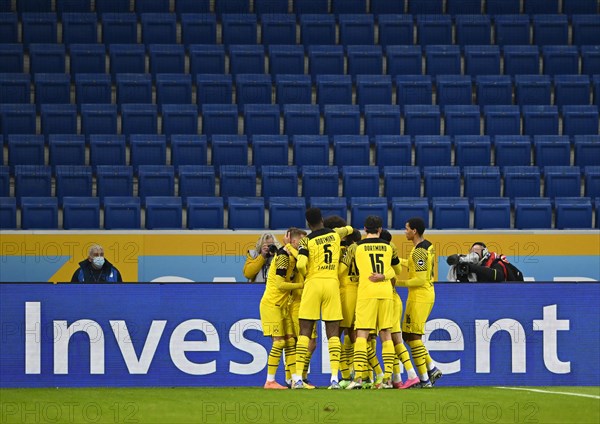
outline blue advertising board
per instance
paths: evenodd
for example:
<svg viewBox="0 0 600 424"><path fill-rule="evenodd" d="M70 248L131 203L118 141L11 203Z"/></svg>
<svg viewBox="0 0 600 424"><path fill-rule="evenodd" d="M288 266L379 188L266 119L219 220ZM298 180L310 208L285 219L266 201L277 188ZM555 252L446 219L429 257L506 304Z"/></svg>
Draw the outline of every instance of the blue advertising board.
<svg viewBox="0 0 600 424"><path fill-rule="evenodd" d="M165 386L261 386L264 382L270 340L261 335L259 304L265 286L244 284L124 284L116 285L20 284L0 284L0 387ZM439 384L458 386L489 385L600 385L600 308L600 285L596 283L554 283L495 284L437 284L435 305L427 325L426 344L432 356L446 375ZM326 384L330 375L325 341L321 337L311 363L311 379L318 384ZM401 299L406 299L406 290L400 290ZM283 380L281 366L277 378Z"/></svg>

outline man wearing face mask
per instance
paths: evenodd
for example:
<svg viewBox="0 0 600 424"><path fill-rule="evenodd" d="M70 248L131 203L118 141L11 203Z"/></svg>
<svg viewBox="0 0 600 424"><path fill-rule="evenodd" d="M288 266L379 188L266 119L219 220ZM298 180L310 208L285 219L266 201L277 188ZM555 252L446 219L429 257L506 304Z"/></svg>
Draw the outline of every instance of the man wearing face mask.
<svg viewBox="0 0 600 424"><path fill-rule="evenodd" d="M104 258L104 251L101 245L93 245L89 250L88 258L87 258L79 263L79 267L74 273L70 282L102 283L123 282L122 277L117 268Z"/></svg>
<svg viewBox="0 0 600 424"><path fill-rule="evenodd" d="M506 258L498 253L489 251L483 242L476 242L471 247L468 255L452 255L447 258L447 263L451 266L448 273L448 280L452 281L467 282L502 282L507 280Z"/></svg>

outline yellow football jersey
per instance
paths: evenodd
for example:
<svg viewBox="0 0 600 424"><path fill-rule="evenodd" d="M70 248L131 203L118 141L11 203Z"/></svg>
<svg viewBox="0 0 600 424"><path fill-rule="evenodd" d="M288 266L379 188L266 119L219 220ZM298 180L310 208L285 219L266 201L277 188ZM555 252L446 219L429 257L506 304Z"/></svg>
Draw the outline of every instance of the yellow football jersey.
<svg viewBox="0 0 600 424"><path fill-rule="evenodd" d="M341 239L354 230L351 226L333 229L323 228L312 232L300 241L298 263L298 270L305 275L305 279L307 283L313 279L338 279L338 266L340 261Z"/></svg>
<svg viewBox="0 0 600 424"><path fill-rule="evenodd" d="M423 240L422 242L415 246L410 252L408 260L408 272L409 280L399 283L408 287L409 299L425 301L429 301L434 294L434 276L435 250L433 244L427 240Z"/></svg>
<svg viewBox="0 0 600 424"><path fill-rule="evenodd" d="M393 267L399 263L396 253L389 243L379 238L366 238L356 243L356 251L354 257L359 276L358 299L366 299L370 298L383 299L393 299L393 294L391 287L391 279L396 275ZM386 281L376 282L371 282L369 279L372 273L382 274L386 276Z"/></svg>
<svg viewBox="0 0 600 424"><path fill-rule="evenodd" d="M275 306L281 306L286 304L291 290L301 287L301 285L290 282L295 279L294 271L296 263L296 259L281 248L273 259L270 266L265 289L263 296L262 301Z"/></svg>

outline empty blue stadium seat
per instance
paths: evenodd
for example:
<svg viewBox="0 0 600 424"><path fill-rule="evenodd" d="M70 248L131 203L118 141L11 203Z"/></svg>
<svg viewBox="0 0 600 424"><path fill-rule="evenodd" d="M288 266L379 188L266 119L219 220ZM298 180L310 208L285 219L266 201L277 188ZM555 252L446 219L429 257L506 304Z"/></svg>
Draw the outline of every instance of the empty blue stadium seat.
<svg viewBox="0 0 600 424"><path fill-rule="evenodd" d="M156 74L156 98L157 104L187 104L191 103L192 97L192 85L191 76L186 74Z"/></svg>
<svg viewBox="0 0 600 424"><path fill-rule="evenodd" d="M126 74L118 73L116 77L117 104L121 105L129 103L137 104L148 103L152 103L152 77L148 74Z"/></svg>
<svg viewBox="0 0 600 424"><path fill-rule="evenodd" d="M3 136L6 141L9 134L36 134L36 114L35 105L29 104L0 104L0 122Z"/></svg>
<svg viewBox="0 0 600 424"><path fill-rule="evenodd" d="M573 136L578 135L597 135L599 122L598 107L594 105L568 105L563 107L562 111L563 119L563 135Z"/></svg>
<svg viewBox="0 0 600 424"><path fill-rule="evenodd" d="M551 81L549 76L545 75L515 75L515 99L517 104L522 105L551 105Z"/></svg>
<svg viewBox="0 0 600 424"><path fill-rule="evenodd" d="M167 104L162 106L161 110L162 116L162 133L170 139L173 135L180 134L190 134L194 135L198 133L198 110L196 105L192 104Z"/></svg>
<svg viewBox="0 0 600 424"><path fill-rule="evenodd" d="M325 126L324 133L329 136L331 141L335 135L360 135L360 111L358 105L327 104L325 107L324 116Z"/></svg>
<svg viewBox="0 0 600 424"><path fill-rule="evenodd" d="M184 46L175 44L150 44L148 48L150 60L150 71L154 77L157 73L184 73L185 67L185 55Z"/></svg>
<svg viewBox="0 0 600 424"><path fill-rule="evenodd" d="M11 185L10 176L10 169L8 166L0 165L0 197L10 197L10 189Z"/></svg>
<svg viewBox="0 0 600 424"><path fill-rule="evenodd" d="M395 14L404 14L404 0L371 0L370 5L370 12L376 15Z"/></svg>
<svg viewBox="0 0 600 424"><path fill-rule="evenodd" d="M418 104L431 105L433 89L432 84L432 79L430 75L398 75L396 78L397 96L396 96L398 105L402 106L410 104Z"/></svg>
<svg viewBox="0 0 600 424"><path fill-rule="evenodd" d="M494 138L495 150L495 165L500 167L509 166L528 166L532 164L531 155L531 140L529 136L511 135L499 135Z"/></svg>
<svg viewBox="0 0 600 424"><path fill-rule="evenodd" d="M65 73L65 60L66 52L64 44L31 44L29 47L30 67L30 71L32 74L41 73Z"/></svg>
<svg viewBox="0 0 600 424"><path fill-rule="evenodd" d="M593 81L593 87L594 95L593 93L594 100L594 104L599 107L600 107L600 73L599 75L595 75L592 77Z"/></svg>
<svg viewBox="0 0 600 424"><path fill-rule="evenodd" d="M424 182L425 196L430 199L436 197L456 197L460 196L461 175L458 167L444 166L433 166L424 168Z"/></svg>
<svg viewBox="0 0 600 424"><path fill-rule="evenodd" d="M180 165L177 170L179 187L178 194L184 201L184 202L191 197L211 197L215 196L216 181L214 167L203 165Z"/></svg>
<svg viewBox="0 0 600 424"><path fill-rule="evenodd" d="M146 54L144 46L141 44L109 44L110 67L110 71L114 79L116 75L123 73L143 74L146 70Z"/></svg>
<svg viewBox="0 0 600 424"><path fill-rule="evenodd" d="M552 226L552 206L549 198L534 198L522 197L520 198L516 198L514 203L515 207L515 223L514 227L517 229L550 229Z"/></svg>
<svg viewBox="0 0 600 424"><path fill-rule="evenodd" d="M309 75L302 75L298 74L294 75L286 74L275 74L276 92L276 100L280 107L289 104L310 104L312 96L312 83Z"/></svg>
<svg viewBox="0 0 600 424"><path fill-rule="evenodd" d="M420 135L439 135L441 119L439 106L431 105L406 105L404 108L404 133L411 136Z"/></svg>
<svg viewBox="0 0 600 424"><path fill-rule="evenodd" d="M551 14L547 15L535 15L533 18L533 42L539 46L550 45L557 45L568 44L568 20L566 15L558 15Z"/></svg>
<svg viewBox="0 0 600 424"><path fill-rule="evenodd" d="M254 15L242 13L227 13L222 16L222 37L223 43L227 46L233 44L257 44L257 25L256 16Z"/></svg>
<svg viewBox="0 0 600 424"><path fill-rule="evenodd" d="M35 91L35 100L38 110L42 104L66 104L70 103L70 77L68 74L56 73L37 73L34 75Z"/></svg>
<svg viewBox="0 0 600 424"><path fill-rule="evenodd" d="M0 72L8 72L19 73L23 72L23 61L24 57L23 50L23 46L20 44L6 44L0 43Z"/></svg>
<svg viewBox="0 0 600 424"><path fill-rule="evenodd" d="M51 196L51 181L51 168L47 166L33 165L17 165L15 168L15 196L19 204L22 197L46 197Z"/></svg>
<svg viewBox="0 0 600 424"><path fill-rule="evenodd" d="M16 217L17 213L16 198L12 197L2 196L0 198L0 229L5 230L17 230L17 223Z"/></svg>
<svg viewBox="0 0 600 424"><path fill-rule="evenodd" d="M497 105L508 105L512 104L512 81L510 76L498 75L490 76L492 75L478 75L476 78L477 102L480 106Z"/></svg>
<svg viewBox="0 0 600 424"><path fill-rule="evenodd" d="M449 166L451 163L451 152L452 148L450 136L438 136L415 136L415 164L420 167L431 166Z"/></svg>
<svg viewBox="0 0 600 424"><path fill-rule="evenodd" d="M447 13L452 15L463 14L480 14L482 9L482 0L447 0Z"/></svg>
<svg viewBox="0 0 600 424"><path fill-rule="evenodd" d="M513 48L520 45L526 45L530 44L530 20L528 16L515 14L501 14L494 17L495 27L495 40L497 45L504 46L514 46ZM517 10L519 1L517 0Z"/></svg>
<svg viewBox="0 0 600 424"><path fill-rule="evenodd" d="M182 201L180 197L152 196L148 196L145 200L145 210L146 214L145 219L145 228L150 230L159 229L182 229Z"/></svg>
<svg viewBox="0 0 600 424"><path fill-rule="evenodd" d="M343 46L325 45L312 45L308 47L309 72L315 82L320 75L340 75L344 74L344 53Z"/></svg>
<svg viewBox="0 0 600 424"><path fill-rule="evenodd" d="M284 134L289 136L304 135L320 135L320 114L318 105L304 104L284 104L283 108L284 126Z"/></svg>
<svg viewBox="0 0 600 424"><path fill-rule="evenodd" d="M217 45L205 44L203 45L193 45L189 46L189 55L190 73L194 78L198 74L225 74L225 50L223 45Z"/></svg>
<svg viewBox="0 0 600 424"><path fill-rule="evenodd" d="M490 18L486 15L482 15L478 14L463 14L455 16L456 34L456 43L462 46L473 45L487 45L491 44L491 25ZM473 9L470 13L474 13Z"/></svg>
<svg viewBox="0 0 600 424"><path fill-rule="evenodd" d="M461 58L460 47L455 45L429 45L425 47L426 63L426 73L434 77L440 75L457 74L461 74Z"/></svg>
<svg viewBox="0 0 600 424"><path fill-rule="evenodd" d="M392 135L376 135L374 138L376 159L375 157L376 165L380 167L391 166L410 166L412 163L412 144L410 136Z"/></svg>
<svg viewBox="0 0 600 424"><path fill-rule="evenodd" d="M524 13L532 15L537 14L554 14L559 13L559 4L558 0L524 0L524 6L523 4Z"/></svg>
<svg viewBox="0 0 600 424"><path fill-rule="evenodd" d="M519 45L508 45L503 48L504 56L504 74L513 76L516 75L535 75L539 74L540 60L539 51L537 46Z"/></svg>
<svg viewBox="0 0 600 424"><path fill-rule="evenodd" d="M166 165L166 139L164 135L142 135L136 134L130 136L130 163L136 171L140 165Z"/></svg>
<svg viewBox="0 0 600 424"><path fill-rule="evenodd" d="M132 13L111 13L104 13L101 15L102 25L102 33L104 45L110 46L111 52L117 44L130 45L137 43L137 16ZM117 51L121 49L116 46Z"/></svg>
<svg viewBox="0 0 600 424"><path fill-rule="evenodd" d="M455 164L458 166L489 166L491 162L491 141L489 136L467 135L461 135L454 138L455 148Z"/></svg>
<svg viewBox="0 0 600 424"><path fill-rule="evenodd" d="M111 134L106 134L104 135L90 135L89 139L90 145L90 165L94 166L101 165L126 165L126 137L124 136Z"/></svg>
<svg viewBox="0 0 600 424"><path fill-rule="evenodd" d="M13 134L8 136L8 164L13 171L16 165L45 165L44 152L44 137L35 135L23 135Z"/></svg>
<svg viewBox="0 0 600 424"><path fill-rule="evenodd" d="M84 136L74 135L49 135L49 163L51 166L64 165L85 165L85 160L86 144Z"/></svg>
<svg viewBox="0 0 600 424"><path fill-rule="evenodd" d="M233 90L232 77L230 74L198 74L196 77L196 85L197 93L196 98L198 106L201 106L205 104L228 104L232 102L232 94Z"/></svg>
<svg viewBox="0 0 600 424"><path fill-rule="evenodd" d="M358 165L369 166L369 140L367 136L355 135L337 135L333 137L334 157L334 164L340 167L350 165Z"/></svg>
<svg viewBox="0 0 600 424"><path fill-rule="evenodd" d="M594 166L586 166L584 169L584 176L585 186L584 195L588 197L600 197L600 165L596 165ZM597 207L600 206L597 203Z"/></svg>
<svg viewBox="0 0 600 424"><path fill-rule="evenodd" d="M174 14L164 13L142 13L141 16L142 38L142 42L147 45L154 44L172 44L177 42L177 26L176 17Z"/></svg>
<svg viewBox="0 0 600 424"><path fill-rule="evenodd" d="M335 14L362 14L366 13L367 9L367 4L366 0L332 0L331 7L331 12Z"/></svg>
<svg viewBox="0 0 600 424"><path fill-rule="evenodd" d="M370 137L371 142L375 140L376 136L391 135L400 135L401 125L401 115L399 106L388 104L367 104L364 108L364 134ZM391 80L390 82L390 91L391 89Z"/></svg>
<svg viewBox="0 0 600 424"><path fill-rule="evenodd" d="M500 50L498 46L485 46L469 45L464 47L465 53L465 74L469 74L473 77L481 75L496 75L500 74Z"/></svg>
<svg viewBox="0 0 600 424"><path fill-rule="evenodd" d="M570 166L571 144L568 136L548 135L533 136L533 138L535 165L542 167L547 166L559 165L566 166Z"/></svg>
<svg viewBox="0 0 600 424"><path fill-rule="evenodd" d="M317 100L322 110L327 105L352 105L352 83L350 75L318 75L316 82Z"/></svg>
<svg viewBox="0 0 600 424"><path fill-rule="evenodd" d="M597 45L600 37L600 17L596 12L589 14L572 15L573 44L578 46L589 45Z"/></svg>
<svg viewBox="0 0 600 424"><path fill-rule="evenodd" d="M264 74L239 74L235 77L236 89L236 97L239 110L243 112L245 104L271 104L272 96L272 85L271 76Z"/></svg>
<svg viewBox="0 0 600 424"><path fill-rule="evenodd" d="M444 108L445 120L445 134L450 136L467 135L480 135L480 110L478 106L474 105L449 105Z"/></svg>
<svg viewBox="0 0 600 424"><path fill-rule="evenodd" d="M345 198L335 196L337 197L310 197L309 202L310 207L315 208L319 208L323 217L327 217L329 216L336 215L346 219L347 215L347 202Z"/></svg>
<svg viewBox="0 0 600 424"><path fill-rule="evenodd" d="M555 200L556 229L588 229L592 228L592 204L590 198L570 197L557 197Z"/></svg>
<svg viewBox="0 0 600 424"><path fill-rule="evenodd" d="M257 135L253 137L252 144L252 149L253 165L260 169L261 166L266 165L288 165L288 137L279 135Z"/></svg>
<svg viewBox="0 0 600 424"><path fill-rule="evenodd" d="M292 137L294 159L293 163L300 169L304 166L309 165L318 165L325 166L329 165L329 142L327 136L315 135L297 135Z"/></svg>
<svg viewBox="0 0 600 424"><path fill-rule="evenodd" d="M145 198L149 196L174 196L174 169L172 166L162 165L140 165L137 170L138 178L138 195L142 201L142 203L145 203Z"/></svg>
<svg viewBox="0 0 600 424"><path fill-rule="evenodd" d="M544 169L544 196L549 198L560 197L580 197L581 180L580 169L579 167L564 166L546 166Z"/></svg>
<svg viewBox="0 0 600 424"><path fill-rule="evenodd" d="M385 50L387 66L386 67L386 73L394 77L397 75L419 75L423 74L422 67L422 51L419 46L409 45L388 45Z"/></svg>
<svg viewBox="0 0 600 424"><path fill-rule="evenodd" d="M56 14L45 12L26 12L21 15L22 31L22 39L23 43L26 47L33 43L57 43L57 19Z"/></svg>
<svg viewBox="0 0 600 424"><path fill-rule="evenodd" d="M579 54L576 46L559 45L553 46L546 45L542 46L543 62L543 73L547 75L570 74L577 74L579 71Z"/></svg>
<svg viewBox="0 0 600 424"><path fill-rule="evenodd" d="M440 197L432 199L433 223L433 229L462 229L469 228L469 220L470 212L468 200L460 197Z"/></svg>
<svg viewBox="0 0 600 424"><path fill-rule="evenodd" d="M66 196L75 196L88 197L92 196L92 168L88 166L58 165L55 168L56 184L56 188L55 192L60 204L62 204L62 199Z"/></svg>
<svg viewBox="0 0 600 424"><path fill-rule="evenodd" d="M224 229L224 205L223 198L219 197L195 197L191 196L187 198L187 229Z"/></svg>
<svg viewBox="0 0 600 424"><path fill-rule="evenodd" d="M449 15L424 14L417 17L416 21L417 27L417 34L418 42L421 46L434 45L445 45L452 44L452 21Z"/></svg>
<svg viewBox="0 0 600 424"><path fill-rule="evenodd" d="M593 14L597 13L597 2L594 0L563 0L563 9L562 13L569 15L580 14Z"/></svg>
<svg viewBox="0 0 600 424"><path fill-rule="evenodd" d="M421 193L421 174L418 167L408 166L383 166L384 190L384 195L389 201L393 198L416 197L420 197Z"/></svg>
<svg viewBox="0 0 600 424"><path fill-rule="evenodd" d="M296 167L284 165L267 165L262 167L261 172L262 176L261 195L267 200L274 196L295 197L297 196L298 188L298 175Z"/></svg>
<svg viewBox="0 0 600 424"><path fill-rule="evenodd" d="M443 14L443 0L408 0L408 12L414 15L425 14Z"/></svg>
<svg viewBox="0 0 600 424"><path fill-rule="evenodd" d="M520 13L520 0L486 0L486 12L491 15L508 14L516 14Z"/></svg>
<svg viewBox="0 0 600 424"><path fill-rule="evenodd" d="M585 75L589 75L593 77L594 74L600 74L600 44L595 46L581 46L581 60L582 64L581 69L581 73Z"/></svg>
<svg viewBox="0 0 600 424"><path fill-rule="evenodd" d="M277 44L287 44L291 45L296 44L296 21L295 16L284 13L279 13L269 12L261 16L261 25L262 43L266 45Z"/></svg>
<svg viewBox="0 0 600 424"><path fill-rule="evenodd" d="M504 197L508 197L512 199L523 197L540 197L540 172L538 167L524 166L505 166L503 170L504 184Z"/></svg>
<svg viewBox="0 0 600 424"><path fill-rule="evenodd" d="M256 180L256 170L254 166L224 165L220 167L220 196L226 198L233 196L238 196L251 197L256 196L256 191L257 187Z"/></svg>
<svg viewBox="0 0 600 424"><path fill-rule="evenodd" d="M354 45L369 45L373 44L375 39L374 28L374 19L372 15L362 13L364 14L341 14L338 16L339 26L339 43L345 46Z"/></svg>
<svg viewBox="0 0 600 424"><path fill-rule="evenodd" d="M246 104L244 110L244 132L252 142L254 136L259 135L279 135L280 131L280 109L278 105L272 104Z"/></svg>
<svg viewBox="0 0 600 424"><path fill-rule="evenodd" d="M96 3L96 12L100 14L105 13L124 13L130 11L130 3L126 0L96 0L95 5Z"/></svg>
<svg viewBox="0 0 600 424"><path fill-rule="evenodd" d="M356 80L358 75L362 76L367 75L371 75L381 77L383 72L383 55L381 46L375 45L351 45L346 47L348 60L348 74L352 75L353 79Z"/></svg>
<svg viewBox="0 0 600 424"><path fill-rule="evenodd" d="M21 229L26 230L40 229L47 230L54 230L58 229L58 205L57 198L53 197L23 197L21 200Z"/></svg>
<svg viewBox="0 0 600 424"><path fill-rule="evenodd" d="M69 45L75 43L82 43L84 44L97 42L97 17L95 13L62 13L62 26L63 36L62 40L64 44Z"/></svg>
<svg viewBox="0 0 600 424"><path fill-rule="evenodd" d="M484 229L510 229L511 208L510 199L506 198L492 197L479 197L474 199L474 228L479 230Z"/></svg>
<svg viewBox="0 0 600 424"><path fill-rule="evenodd" d="M356 78L356 101L359 105L363 113L366 105L392 105L392 80L390 76L386 75L358 75Z"/></svg>
<svg viewBox="0 0 600 424"><path fill-rule="evenodd" d="M506 105L493 105L484 107L484 112L485 134L490 136L507 135L519 135L521 131L521 116L518 106Z"/></svg>
<svg viewBox="0 0 600 424"><path fill-rule="evenodd" d="M559 121L558 110L556 106L551 106L527 105L522 107L523 117L523 134L532 136L535 135L554 135L558 134Z"/></svg>
<svg viewBox="0 0 600 424"><path fill-rule="evenodd" d="M329 12L328 7L328 0L297 0L293 2L293 10L297 15L301 16L305 14L326 14Z"/></svg>
<svg viewBox="0 0 600 424"><path fill-rule="evenodd" d="M230 61L229 65L230 73L235 76L239 74L263 74L265 71L265 50L263 45L240 45L236 44L229 47L229 55Z"/></svg>
<svg viewBox="0 0 600 424"><path fill-rule="evenodd" d="M157 118L158 114L156 105L150 104L123 104L121 107L121 116L122 122L121 133L128 136L132 134L157 134Z"/></svg>
<svg viewBox="0 0 600 424"><path fill-rule="evenodd" d="M592 166L600 166L600 135L576 135L574 138L574 164L581 167Z"/></svg>
<svg viewBox="0 0 600 424"><path fill-rule="evenodd" d="M301 14L300 17L301 39L302 44L306 47L314 45L331 45L336 44L336 20L334 15L328 14L325 13L321 14ZM294 2L295 6L298 2Z"/></svg>
<svg viewBox="0 0 600 424"><path fill-rule="evenodd" d="M87 136L94 134L117 134L117 105L111 104L81 104L81 133Z"/></svg>
<svg viewBox="0 0 600 424"><path fill-rule="evenodd" d="M391 205L392 213L392 228L400 230L405 228L405 224L410 218L419 217L423 219L425 223L425 227L429 229L429 205L427 199L416 197L401 197L392 199Z"/></svg>
<svg viewBox="0 0 600 424"><path fill-rule="evenodd" d="M220 16L221 15L230 13L237 14L241 14L250 12L250 2L247 0L216 0L214 4L214 9L216 14Z"/></svg>
<svg viewBox="0 0 600 424"><path fill-rule="evenodd" d="M413 16L400 14L401 12L397 12L398 14L394 13L384 14L379 14L378 18L379 40L379 44L383 47L394 45L410 45L414 44L413 27ZM371 13L378 14L377 10L373 10L374 5L372 0ZM395 1L388 1L387 4L393 5ZM399 0L397 4L401 3Z"/></svg>
<svg viewBox="0 0 600 424"><path fill-rule="evenodd" d="M265 226L265 221L264 217L265 211L264 201L262 198L244 197L230 197L228 200L228 223L227 228L232 229L263 229Z"/></svg>
<svg viewBox="0 0 600 424"><path fill-rule="evenodd" d="M16 13L11 13L0 11L0 38L2 43L18 43L19 39L18 22L18 18Z"/></svg>
<svg viewBox="0 0 600 424"><path fill-rule="evenodd" d="M299 45L293 45L276 44L268 46L269 62L269 72L275 80L279 74L299 75L304 74L304 67L305 55L303 46Z"/></svg>
<svg viewBox="0 0 600 424"><path fill-rule="evenodd" d="M83 104L98 104L102 103L109 104L112 100L112 84L110 75L102 73L100 74L75 74L75 83L77 104L81 106Z"/></svg>
<svg viewBox="0 0 600 424"><path fill-rule="evenodd" d="M498 167L486 166L466 166L464 169L464 197L468 197L471 202L474 198L487 196L492 197L500 197L501 184L500 171Z"/></svg>
<svg viewBox="0 0 600 424"><path fill-rule="evenodd" d="M437 101L440 106L453 105L470 105L472 102L472 94L471 79L469 76L455 75L439 75L436 82Z"/></svg>
<svg viewBox="0 0 600 424"><path fill-rule="evenodd" d="M246 136L230 135L214 135L212 138L212 165L216 167L224 165L248 165L248 141Z"/></svg>
<svg viewBox="0 0 600 424"><path fill-rule="evenodd" d="M338 196L339 175L338 168L339 167L331 166L306 165L302 167L302 195L304 198L315 197L334 197Z"/></svg>
<svg viewBox="0 0 600 424"><path fill-rule="evenodd" d="M148 13L167 14L169 13L169 0L148 0L144 1L135 1L135 12L138 14Z"/></svg>
<svg viewBox="0 0 600 424"><path fill-rule="evenodd" d="M117 165L100 165L96 167L96 178L97 196L103 204L106 196L133 196L133 169L131 166Z"/></svg>
<svg viewBox="0 0 600 424"><path fill-rule="evenodd" d="M70 66L70 71L73 79L76 74L83 73L104 73L106 65L106 49L104 45L98 44L73 44L69 46Z"/></svg>
<svg viewBox="0 0 600 424"><path fill-rule="evenodd" d="M46 138L51 134L77 134L77 107L73 104L43 104L41 107L41 117L42 131Z"/></svg>
<svg viewBox="0 0 600 424"><path fill-rule="evenodd" d="M264 14L275 13L288 13L288 4L279 0L254 0L254 12L259 16Z"/></svg>
<svg viewBox="0 0 600 424"><path fill-rule="evenodd" d="M104 199L104 229L108 230L127 229L141 229L141 219L140 215L141 209L140 197L122 196L106 196Z"/></svg>
<svg viewBox="0 0 600 424"><path fill-rule="evenodd" d="M205 13L181 13L181 36L182 42L186 47L194 44L216 44L217 23L215 14Z"/></svg>
<svg viewBox="0 0 600 424"><path fill-rule="evenodd" d="M29 74L13 73L0 73L0 103L30 103L30 78Z"/></svg>
<svg viewBox="0 0 600 424"><path fill-rule="evenodd" d="M350 199L351 219L351 225L355 228L364 228L365 220L367 216L374 215L381 217L383 222L383 226L387 228L388 222L388 207L386 198L376 197L354 197Z"/></svg>

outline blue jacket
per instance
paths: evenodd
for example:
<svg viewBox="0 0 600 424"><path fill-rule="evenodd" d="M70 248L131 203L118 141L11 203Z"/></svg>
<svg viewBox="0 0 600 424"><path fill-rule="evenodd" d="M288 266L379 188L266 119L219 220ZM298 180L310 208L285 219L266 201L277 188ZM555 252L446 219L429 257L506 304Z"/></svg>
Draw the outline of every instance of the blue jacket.
<svg viewBox="0 0 600 424"><path fill-rule="evenodd" d="M123 282L121 275L117 268L105 259L105 262L103 266L100 270L96 270L87 258L79 263L79 268L74 273L70 282L100 283Z"/></svg>

